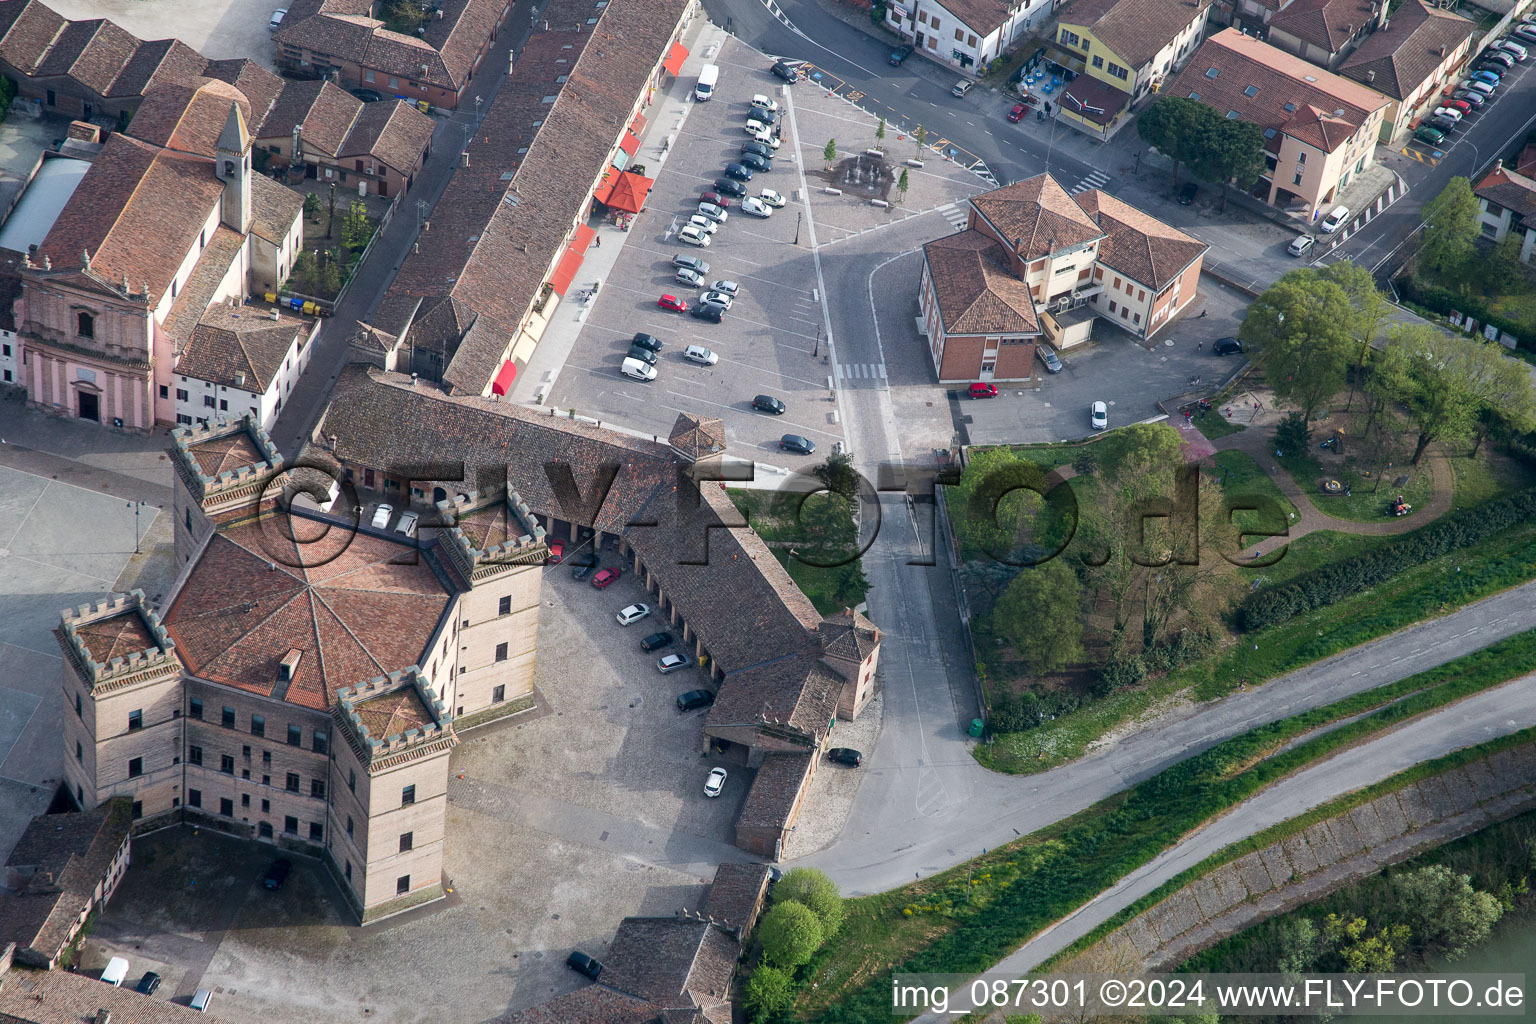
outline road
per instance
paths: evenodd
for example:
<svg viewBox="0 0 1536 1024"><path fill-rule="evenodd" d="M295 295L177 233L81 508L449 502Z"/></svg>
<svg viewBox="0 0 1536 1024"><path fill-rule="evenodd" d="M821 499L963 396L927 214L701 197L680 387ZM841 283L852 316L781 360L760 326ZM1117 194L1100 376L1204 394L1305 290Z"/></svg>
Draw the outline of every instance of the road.
<svg viewBox="0 0 1536 1024"><path fill-rule="evenodd" d="M1159 886L1227 846L1301 814L1332 799L1380 781L1423 762L1536 724L1536 675L1529 675L1493 690L1485 691L1300 771L1252 797L1206 827L1195 832L1127 876L1073 914L1044 930L993 968L997 973L1024 974ZM951 1008L963 1013L968 984L957 991ZM918 1020L937 1021L945 1018L929 1015Z"/></svg>

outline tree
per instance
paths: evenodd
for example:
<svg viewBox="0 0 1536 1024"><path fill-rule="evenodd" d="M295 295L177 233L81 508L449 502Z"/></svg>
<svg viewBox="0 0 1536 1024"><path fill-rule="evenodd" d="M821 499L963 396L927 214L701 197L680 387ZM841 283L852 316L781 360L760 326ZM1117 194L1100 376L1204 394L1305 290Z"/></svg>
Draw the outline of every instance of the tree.
<svg viewBox="0 0 1536 1024"><path fill-rule="evenodd" d="M1430 325L1401 325L1391 336L1392 355L1382 368L1382 389L1387 397L1404 405L1417 434L1412 464L1417 465L1428 445L1436 441L1466 441L1478 434L1480 409L1510 406L1518 418L1530 417L1533 404L1529 379L1523 365L1513 364L1496 345L1479 339L1450 335Z"/></svg>
<svg viewBox="0 0 1536 1024"><path fill-rule="evenodd" d="M366 245L371 234L372 228L364 203L359 200L353 200L349 206L341 227L341 241L347 249L358 250Z"/></svg>
<svg viewBox="0 0 1536 1024"><path fill-rule="evenodd" d="M1194 174L1212 183L1233 183L1245 190L1255 182L1265 167L1263 134L1259 126L1251 122L1218 116L1215 110L1203 104L1198 104L1199 110L1193 114L1196 126L1192 135L1182 136L1175 142L1182 147L1182 155Z"/></svg>
<svg viewBox="0 0 1536 1024"><path fill-rule="evenodd" d="M1174 162L1174 176L1177 181L1179 167L1186 159L1193 141L1199 136L1202 124L1213 111L1199 102L1183 97L1160 95L1155 102L1142 111L1136 121L1138 136Z"/></svg>
<svg viewBox="0 0 1536 1024"><path fill-rule="evenodd" d="M878 122L876 129L875 136L877 142L883 142L886 136L886 122L885 118L881 117Z"/></svg>
<svg viewBox="0 0 1536 1024"><path fill-rule="evenodd" d="M1082 637L1082 586L1075 571L1064 559L1056 558L1022 570L1008 587L993 610L992 620L996 632L1007 639L1020 653L1024 663L1032 674L1041 675L1058 670L1083 658Z"/></svg>
<svg viewBox="0 0 1536 1024"><path fill-rule="evenodd" d="M1520 279L1523 272L1520 257L1522 242L1520 233L1510 230L1494 247L1489 257L1482 262L1481 278L1485 289L1490 293L1503 292Z"/></svg>
<svg viewBox="0 0 1536 1024"><path fill-rule="evenodd" d="M1453 959L1484 940L1503 914L1503 907L1492 893L1476 890L1467 874L1457 874L1444 865L1438 864L1392 877L1392 885L1407 925L1420 951L1437 948Z"/></svg>
<svg viewBox="0 0 1536 1024"><path fill-rule="evenodd" d="M1384 927L1374 934L1368 933L1368 921L1362 917L1346 919L1330 913L1322 924L1323 939L1333 950L1337 967L1351 973L1390 972L1395 968L1399 953L1407 944L1410 938L1409 930L1404 924Z"/></svg>
<svg viewBox="0 0 1536 1024"><path fill-rule="evenodd" d="M1475 244L1480 234L1479 221L1479 205L1467 177L1456 176L1452 178L1440 194L1422 206L1421 217L1426 229L1421 257L1429 268L1454 277L1463 278L1476 251Z"/></svg>
<svg viewBox="0 0 1536 1024"><path fill-rule="evenodd" d="M926 140L927 134L925 126L922 123L918 124L914 133L915 150L914 159L920 159Z"/></svg>
<svg viewBox="0 0 1536 1024"><path fill-rule="evenodd" d="M1281 419L1275 430L1275 446L1278 451L1287 453L1300 454L1307 452L1310 444L1310 428L1305 418L1296 412L1291 412Z"/></svg>
<svg viewBox="0 0 1536 1024"><path fill-rule="evenodd" d="M290 279L299 291L313 292L317 265L314 251L309 249L302 249L295 258L290 275Z"/></svg>
<svg viewBox="0 0 1536 1024"><path fill-rule="evenodd" d="M849 502L856 500L859 488L859 476L853 465L851 455L844 451L834 451L820 464L812 469L812 474L828 491L841 496Z"/></svg>
<svg viewBox="0 0 1536 1024"><path fill-rule="evenodd" d="M778 903L764 914L759 926L759 938L763 948L765 960L775 966L790 970L808 962L823 942L822 928L815 914L801 903L791 901Z"/></svg>
<svg viewBox="0 0 1536 1024"><path fill-rule="evenodd" d="M1097 456L1089 447L1084 447L1074 458L1071 464L1075 472L1080 476L1092 476L1099 471L1099 461Z"/></svg>
<svg viewBox="0 0 1536 1024"><path fill-rule="evenodd" d="M835 162L837 157L836 142L835 138L829 140L824 149L823 153L824 159L829 165Z"/></svg>
<svg viewBox="0 0 1536 1024"><path fill-rule="evenodd" d="M1114 447L1101 446L1099 460L1107 474L1116 474L1124 463L1143 463L1155 466L1173 466L1183 463L1182 444L1177 430L1164 422L1132 424L1117 431L1118 446Z"/></svg>
<svg viewBox="0 0 1536 1024"><path fill-rule="evenodd" d="M903 202L904 201L909 187L909 176L907 168L903 168L897 184L897 188Z"/></svg>
<svg viewBox="0 0 1536 1024"><path fill-rule="evenodd" d="M1278 400L1297 407L1309 422L1324 403L1343 388L1352 348L1350 330L1353 317L1348 297L1339 285L1304 270L1288 273L1263 293L1247 310L1238 335L1253 351L1252 359L1263 371Z"/></svg>
<svg viewBox="0 0 1536 1024"><path fill-rule="evenodd" d="M1351 334L1358 348L1354 363L1362 373L1369 359L1372 344L1380 327L1391 315L1393 307L1379 290L1370 271L1352 261L1337 261L1315 272L1319 276L1340 286L1348 298L1352 311ZM1346 405L1346 412L1351 407L1355 389L1352 375L1350 386L1350 397Z"/></svg>
<svg viewBox="0 0 1536 1024"><path fill-rule="evenodd" d="M1470 386L1476 396L1477 410L1473 428L1475 444L1468 456L1475 458L1488 434L1495 428L1521 433L1536 429L1536 396L1527 364L1505 354L1500 345L1468 338L1471 343L1468 350Z"/></svg>
<svg viewBox="0 0 1536 1024"><path fill-rule="evenodd" d="M796 868L788 871L774 887L773 896L775 903L795 902L805 906L815 914L821 926L824 941L834 935L842 924L845 912L842 898L836 886L822 871L812 868Z"/></svg>
<svg viewBox="0 0 1536 1024"><path fill-rule="evenodd" d="M764 963L758 966L746 983L744 993L744 1004L753 1022L766 1021L788 1010L794 1001L794 986L790 975L783 970Z"/></svg>
<svg viewBox="0 0 1536 1024"><path fill-rule="evenodd" d="M304 215L313 221L318 222L319 216L321 209L321 202L317 194L311 192L305 194L302 207Z"/></svg>

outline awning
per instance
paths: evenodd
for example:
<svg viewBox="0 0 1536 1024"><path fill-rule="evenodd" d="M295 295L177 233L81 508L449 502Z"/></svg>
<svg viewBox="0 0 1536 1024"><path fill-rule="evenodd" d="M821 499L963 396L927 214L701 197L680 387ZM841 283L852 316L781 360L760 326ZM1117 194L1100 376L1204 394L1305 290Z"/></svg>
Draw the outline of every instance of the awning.
<svg viewBox="0 0 1536 1024"><path fill-rule="evenodd" d="M1081 73L1086 71L1086 65L1082 57L1073 54L1057 47L1053 46L1046 48L1044 55L1046 60L1073 71Z"/></svg>
<svg viewBox="0 0 1536 1024"><path fill-rule="evenodd" d="M663 63L663 69L674 76L679 74L683 63L690 52L680 43L674 43Z"/></svg>
<svg viewBox="0 0 1536 1024"><path fill-rule="evenodd" d="M508 394L517 372L516 365L512 360L505 361L492 382L492 394L501 396Z"/></svg>
<svg viewBox="0 0 1536 1024"><path fill-rule="evenodd" d="M1071 112L1098 125L1110 125L1128 104L1129 94L1109 86L1092 77L1084 75L1064 87L1059 98L1062 110Z"/></svg>
<svg viewBox="0 0 1536 1024"><path fill-rule="evenodd" d="M640 144L640 140L634 135L626 131L620 143L619 147L622 151L630 156L634 156L636 154Z"/></svg>
<svg viewBox="0 0 1536 1024"><path fill-rule="evenodd" d="M553 290L564 298L573 281L583 261L583 254L568 248L563 254L550 281Z"/></svg>
<svg viewBox="0 0 1536 1024"><path fill-rule="evenodd" d="M642 136L648 123L648 119L642 114L636 114L629 126L628 131L637 136Z"/></svg>
<svg viewBox="0 0 1536 1024"><path fill-rule="evenodd" d="M641 211L649 192L655 183L653 179L627 172L618 172L610 171L599 185L595 194L596 198L607 206L625 212L637 214Z"/></svg>
<svg viewBox="0 0 1536 1024"><path fill-rule="evenodd" d="M595 229L584 223L577 226L574 238L568 247L579 253L584 253L589 248L596 233Z"/></svg>

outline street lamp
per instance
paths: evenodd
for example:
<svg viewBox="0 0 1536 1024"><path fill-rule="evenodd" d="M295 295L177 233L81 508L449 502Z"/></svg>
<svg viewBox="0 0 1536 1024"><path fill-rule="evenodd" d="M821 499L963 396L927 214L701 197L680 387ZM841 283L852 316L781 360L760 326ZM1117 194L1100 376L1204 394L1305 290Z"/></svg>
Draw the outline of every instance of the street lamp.
<svg viewBox="0 0 1536 1024"><path fill-rule="evenodd" d="M800 230L803 212L797 211L797 224L795 238L793 244L798 246L800 239Z"/></svg>
<svg viewBox="0 0 1536 1024"><path fill-rule="evenodd" d="M135 513L135 545L134 554L140 554L141 537L140 526L140 510L148 503L144 501L130 501L125 504L125 507L133 508Z"/></svg>

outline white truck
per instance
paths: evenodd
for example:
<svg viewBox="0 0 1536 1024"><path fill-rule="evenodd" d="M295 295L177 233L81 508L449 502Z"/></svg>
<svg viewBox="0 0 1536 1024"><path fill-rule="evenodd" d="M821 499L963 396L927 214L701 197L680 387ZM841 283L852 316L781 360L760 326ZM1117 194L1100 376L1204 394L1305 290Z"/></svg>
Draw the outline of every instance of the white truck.
<svg viewBox="0 0 1536 1024"><path fill-rule="evenodd" d="M699 103L708 101L712 98L719 76L719 66L714 64L707 64L700 70L695 89L695 98Z"/></svg>

